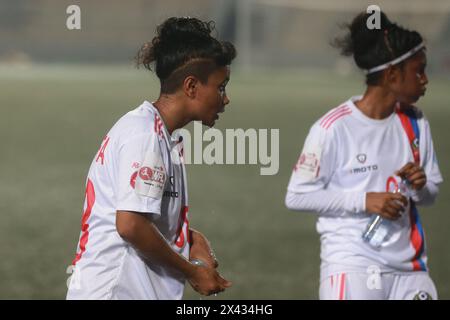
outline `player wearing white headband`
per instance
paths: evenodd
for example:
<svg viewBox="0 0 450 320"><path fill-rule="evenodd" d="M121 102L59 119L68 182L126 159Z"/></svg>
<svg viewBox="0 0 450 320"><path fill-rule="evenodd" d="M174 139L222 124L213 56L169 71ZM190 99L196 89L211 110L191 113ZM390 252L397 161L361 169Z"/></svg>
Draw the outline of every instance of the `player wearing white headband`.
<svg viewBox="0 0 450 320"><path fill-rule="evenodd" d="M321 278L319 294L321 299L437 299L437 292L428 272L425 239L417 208L421 205L431 205L435 199L442 179L434 150L429 124L422 112L413 105L425 92L428 81L425 71L426 63L425 45L419 33L407 30L389 21L385 14L381 13L381 29L368 30L367 25L368 14L361 13L348 26L349 34L335 42L344 55L352 55L358 67L366 71L367 89L363 95L352 97L327 113L312 126L290 180L286 197L286 206L293 210L318 212L317 230L321 240ZM391 222L388 228L388 236L382 239L380 247L363 240L363 235L375 214ZM408 181L411 189L409 194L393 193L401 177Z"/></svg>
<svg viewBox="0 0 450 320"><path fill-rule="evenodd" d="M405 53L398 57L388 62L378 66L371 68L366 71L366 74L369 74L384 70L390 67L400 63L405 60L412 56L416 53L423 49L425 49L425 45L423 41L421 43ZM388 29L385 30L386 38L387 38L388 32Z"/></svg>

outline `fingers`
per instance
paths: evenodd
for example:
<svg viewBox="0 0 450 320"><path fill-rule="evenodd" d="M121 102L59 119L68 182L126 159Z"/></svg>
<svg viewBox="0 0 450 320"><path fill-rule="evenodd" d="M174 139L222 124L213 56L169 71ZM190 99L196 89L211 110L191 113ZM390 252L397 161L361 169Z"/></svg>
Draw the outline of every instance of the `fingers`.
<svg viewBox="0 0 450 320"><path fill-rule="evenodd" d="M421 179L426 176L424 171L422 167L411 162L408 162L408 163L395 173L397 175L405 179L406 179L412 183L417 179Z"/></svg>
<svg viewBox="0 0 450 320"><path fill-rule="evenodd" d="M206 295L210 295L214 294L216 295L219 293L224 291L228 288L232 286L232 283L229 281L223 278L220 274L216 272L216 276L215 279L216 283L214 287L209 290L208 291Z"/></svg>
<svg viewBox="0 0 450 320"><path fill-rule="evenodd" d="M420 189L425 185L427 180L426 175L423 170L419 170L410 176L408 179L411 183L412 187L415 189Z"/></svg>
<svg viewBox="0 0 450 320"><path fill-rule="evenodd" d="M386 207L381 211L381 215L386 218L392 220L396 220L401 217L399 210L395 209L391 207Z"/></svg>
<svg viewBox="0 0 450 320"><path fill-rule="evenodd" d="M380 214L384 217L388 219L395 220L401 217L401 215L407 205L407 201L409 201L403 195L396 193L397 194L392 193L388 193L388 198L385 202L381 210Z"/></svg>
<svg viewBox="0 0 450 320"><path fill-rule="evenodd" d="M229 288L232 284L231 282L225 279L214 269L210 267L202 267L202 270L198 270L200 278L198 280L190 281L193 288L198 292L203 295L207 296L225 291L225 289Z"/></svg>
<svg viewBox="0 0 450 320"><path fill-rule="evenodd" d="M401 211L403 211L405 207L399 202L395 201L391 201L388 208L392 210L390 211L393 211L395 215L400 215Z"/></svg>
<svg viewBox="0 0 450 320"><path fill-rule="evenodd" d="M423 174L423 171L421 167L417 166L412 166L414 167L409 168L403 172L403 175L401 176L403 179L407 179L408 181L412 182L414 176L421 173L422 172Z"/></svg>
<svg viewBox="0 0 450 320"><path fill-rule="evenodd" d="M224 278L219 274L218 273L219 280L221 284L224 288L228 288L232 286L232 282L227 280Z"/></svg>
<svg viewBox="0 0 450 320"><path fill-rule="evenodd" d="M395 174L403 178L406 178L406 176L411 169L415 167L415 164L411 162L408 162L407 164L403 166L400 170L398 170Z"/></svg>
<svg viewBox="0 0 450 320"><path fill-rule="evenodd" d="M426 175L422 167L419 166L413 163L409 162L399 170L395 174L401 177L401 178L406 179L409 181L414 189L421 189L426 183Z"/></svg>
<svg viewBox="0 0 450 320"><path fill-rule="evenodd" d="M427 180L428 179L425 178L421 179L415 180L413 184L412 185L413 189L418 190L422 189L425 185L427 181Z"/></svg>
<svg viewBox="0 0 450 320"><path fill-rule="evenodd" d="M407 179L412 183L416 180L426 178L426 176L423 170L419 169L418 170L413 172L412 174L408 175Z"/></svg>
<svg viewBox="0 0 450 320"><path fill-rule="evenodd" d="M398 201L405 207L408 205L408 200L405 196L400 193L390 193L391 199L391 200Z"/></svg>

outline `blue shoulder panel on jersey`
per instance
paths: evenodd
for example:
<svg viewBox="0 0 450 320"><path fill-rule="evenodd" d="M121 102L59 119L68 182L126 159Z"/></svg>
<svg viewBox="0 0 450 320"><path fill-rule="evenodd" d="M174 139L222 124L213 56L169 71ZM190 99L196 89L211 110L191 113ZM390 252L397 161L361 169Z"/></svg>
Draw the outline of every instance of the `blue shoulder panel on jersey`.
<svg viewBox="0 0 450 320"><path fill-rule="evenodd" d="M413 109L411 108L412 109L408 109L404 112L408 117L413 128L415 135L418 140L420 139L420 132L417 121L417 116Z"/></svg>

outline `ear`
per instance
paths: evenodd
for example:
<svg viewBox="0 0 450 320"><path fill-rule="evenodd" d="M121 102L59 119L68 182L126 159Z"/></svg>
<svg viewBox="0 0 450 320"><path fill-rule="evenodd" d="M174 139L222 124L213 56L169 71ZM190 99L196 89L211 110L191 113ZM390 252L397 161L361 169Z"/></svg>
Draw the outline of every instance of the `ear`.
<svg viewBox="0 0 450 320"><path fill-rule="evenodd" d="M390 67L386 69L384 75L384 79L386 82L387 83L392 84L390 83L395 83L402 77L400 68L399 68L395 66L390 66Z"/></svg>
<svg viewBox="0 0 450 320"><path fill-rule="evenodd" d="M197 94L198 84L198 79L193 76L189 76L185 78L183 82L183 90L186 96L194 100Z"/></svg>

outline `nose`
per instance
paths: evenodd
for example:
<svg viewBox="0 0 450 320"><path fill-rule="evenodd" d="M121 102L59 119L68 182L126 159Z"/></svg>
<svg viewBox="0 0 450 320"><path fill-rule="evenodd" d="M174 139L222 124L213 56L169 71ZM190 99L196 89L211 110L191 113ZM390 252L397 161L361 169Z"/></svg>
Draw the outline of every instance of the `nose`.
<svg viewBox="0 0 450 320"><path fill-rule="evenodd" d="M426 85L428 84L428 78L426 74L424 72L422 82L425 86Z"/></svg>
<svg viewBox="0 0 450 320"><path fill-rule="evenodd" d="M224 106L229 104L230 102L230 101L227 95L225 93L223 100L223 102Z"/></svg>
<svg viewBox="0 0 450 320"><path fill-rule="evenodd" d="M428 78L426 74L424 73L417 73L417 78L418 76L421 85L427 85L428 83Z"/></svg>

